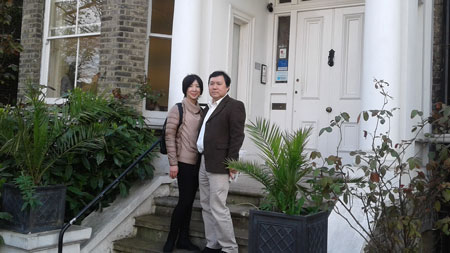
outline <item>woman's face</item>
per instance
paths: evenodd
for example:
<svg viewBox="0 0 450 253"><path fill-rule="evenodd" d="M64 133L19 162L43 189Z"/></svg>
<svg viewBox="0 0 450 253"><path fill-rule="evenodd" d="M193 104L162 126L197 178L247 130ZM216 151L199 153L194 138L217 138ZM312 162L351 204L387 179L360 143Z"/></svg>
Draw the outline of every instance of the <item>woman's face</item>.
<svg viewBox="0 0 450 253"><path fill-rule="evenodd" d="M200 95L200 88L199 84L196 79L188 88L186 94L187 97L192 100L197 100Z"/></svg>

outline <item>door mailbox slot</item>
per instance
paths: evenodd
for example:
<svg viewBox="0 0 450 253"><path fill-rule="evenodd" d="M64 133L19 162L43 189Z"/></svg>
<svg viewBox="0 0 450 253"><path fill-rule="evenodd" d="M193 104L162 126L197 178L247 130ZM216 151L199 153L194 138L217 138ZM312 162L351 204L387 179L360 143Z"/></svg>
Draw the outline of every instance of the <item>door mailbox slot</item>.
<svg viewBox="0 0 450 253"><path fill-rule="evenodd" d="M272 110L286 110L286 103L272 103Z"/></svg>

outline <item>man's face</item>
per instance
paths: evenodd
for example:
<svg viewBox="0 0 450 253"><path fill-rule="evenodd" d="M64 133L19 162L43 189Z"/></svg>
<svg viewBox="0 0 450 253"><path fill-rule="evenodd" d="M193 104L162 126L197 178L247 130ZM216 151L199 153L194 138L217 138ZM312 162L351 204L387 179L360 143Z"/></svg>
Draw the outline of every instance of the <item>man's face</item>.
<svg viewBox="0 0 450 253"><path fill-rule="evenodd" d="M229 88L227 87L223 76L221 74L220 76L212 77L211 77L208 85L209 89L210 96L213 98L213 102L217 101L223 97L227 94Z"/></svg>

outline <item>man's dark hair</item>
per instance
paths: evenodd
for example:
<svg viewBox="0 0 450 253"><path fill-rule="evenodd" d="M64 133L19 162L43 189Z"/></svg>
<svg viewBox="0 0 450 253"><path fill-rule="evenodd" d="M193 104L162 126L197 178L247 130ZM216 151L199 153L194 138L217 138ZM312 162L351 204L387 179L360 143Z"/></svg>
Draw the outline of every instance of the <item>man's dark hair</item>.
<svg viewBox="0 0 450 253"><path fill-rule="evenodd" d="M210 81L210 80L212 77L223 76L224 79L227 87L230 87L231 82L231 78L223 71L214 71L214 72L210 74L208 81L208 85Z"/></svg>
<svg viewBox="0 0 450 253"><path fill-rule="evenodd" d="M203 92L203 83L201 79L198 75L192 74L190 74L185 77L182 82L182 90L185 98L186 96L187 90L191 85L194 81L197 81L199 85L200 89L200 94L204 93Z"/></svg>

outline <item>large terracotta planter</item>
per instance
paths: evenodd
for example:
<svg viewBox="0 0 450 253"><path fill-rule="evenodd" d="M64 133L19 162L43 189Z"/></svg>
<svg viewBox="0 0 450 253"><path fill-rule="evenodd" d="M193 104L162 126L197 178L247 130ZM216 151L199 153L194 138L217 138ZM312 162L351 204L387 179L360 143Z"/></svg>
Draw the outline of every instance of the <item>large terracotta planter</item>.
<svg viewBox="0 0 450 253"><path fill-rule="evenodd" d="M9 230L21 233L32 233L58 229L62 227L64 220L65 205L66 187L61 185L53 186L47 186L37 187L35 190L35 197L43 204L33 209L28 208L22 211L23 200L19 189L14 184L3 184L2 201L2 211L10 213L14 218L10 221L2 221L1 226L2 227Z"/></svg>
<svg viewBox="0 0 450 253"><path fill-rule="evenodd" d="M290 252L295 253L299 252L306 253L327 253L327 234L328 218L329 212L321 212L316 214L305 216L293 216L280 213L256 210L250 210L249 233L249 253L281 252L288 253Z"/></svg>

